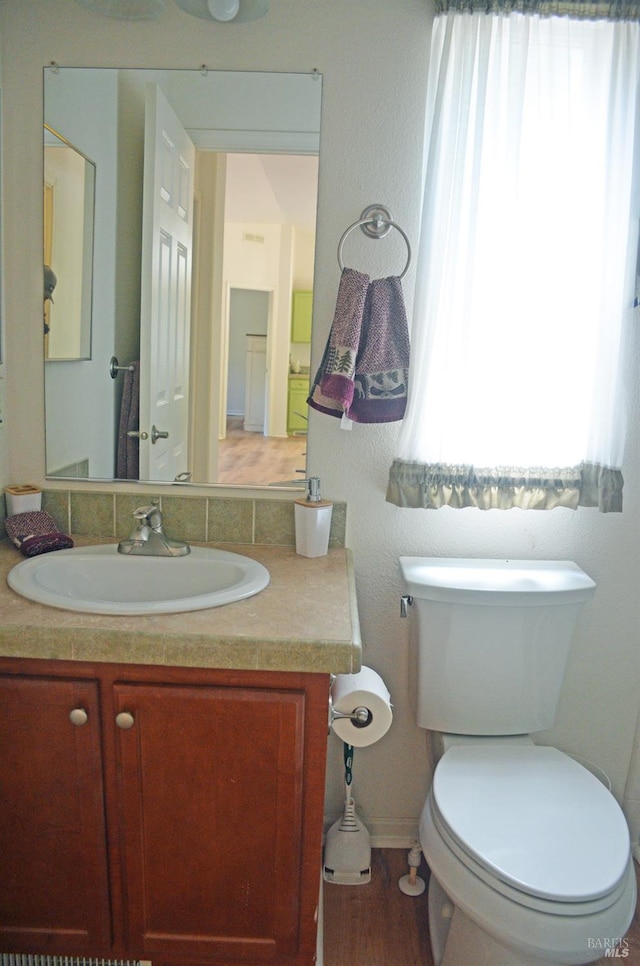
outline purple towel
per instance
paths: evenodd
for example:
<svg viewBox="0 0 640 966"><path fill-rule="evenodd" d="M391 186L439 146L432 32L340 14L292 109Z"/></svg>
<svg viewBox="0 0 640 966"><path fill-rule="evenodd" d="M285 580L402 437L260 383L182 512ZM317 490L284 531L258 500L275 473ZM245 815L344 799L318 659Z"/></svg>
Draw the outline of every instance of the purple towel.
<svg viewBox="0 0 640 966"><path fill-rule="evenodd" d="M409 333L400 277L393 276L372 281L369 286L362 327L360 346L356 363L354 397L348 414L355 422L376 423L402 420L406 408L410 351Z"/></svg>
<svg viewBox="0 0 640 966"><path fill-rule="evenodd" d="M341 278L333 324L323 358L315 378L308 401L311 408L340 418L345 414L356 422L378 423L402 420L406 406L410 347L407 321L400 278L395 276L371 281L368 276L350 269L344 269Z"/></svg>
<svg viewBox="0 0 640 966"><path fill-rule="evenodd" d="M323 358L314 381L308 401L309 405L322 412L339 417L349 412L354 393L356 361L361 335L362 325L370 277L346 267L342 272L332 326Z"/></svg>
<svg viewBox="0 0 640 966"><path fill-rule="evenodd" d="M137 431L139 427L139 361L129 364L134 368L128 369L124 374L123 390L120 413L117 445L116 466L116 479L139 479L139 438L128 436L128 431Z"/></svg>
<svg viewBox="0 0 640 966"><path fill-rule="evenodd" d="M53 518L46 511L31 511L13 515L5 519L5 528L8 537L24 556L30 557L47 552L70 548L74 546L72 538L66 534L59 531Z"/></svg>

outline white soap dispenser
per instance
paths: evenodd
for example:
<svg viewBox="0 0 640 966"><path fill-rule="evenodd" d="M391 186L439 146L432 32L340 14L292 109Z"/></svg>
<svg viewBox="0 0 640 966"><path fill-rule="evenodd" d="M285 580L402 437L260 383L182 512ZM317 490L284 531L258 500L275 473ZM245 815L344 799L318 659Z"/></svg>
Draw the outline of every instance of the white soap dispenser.
<svg viewBox="0 0 640 966"><path fill-rule="evenodd" d="M312 477L306 480L298 481L304 483L307 488L306 498L295 500L295 521L296 551L299 555L307 557L325 556L328 552L328 547L333 505L331 501L322 500L320 490L320 478Z"/></svg>

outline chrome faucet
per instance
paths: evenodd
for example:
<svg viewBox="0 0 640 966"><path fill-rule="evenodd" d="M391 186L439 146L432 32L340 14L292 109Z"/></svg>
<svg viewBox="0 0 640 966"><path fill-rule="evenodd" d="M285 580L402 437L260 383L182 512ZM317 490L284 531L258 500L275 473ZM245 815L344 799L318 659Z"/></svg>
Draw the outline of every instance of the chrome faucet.
<svg viewBox="0 0 640 966"><path fill-rule="evenodd" d="M138 507L132 514L137 522L129 537L118 544L118 552L123 554L157 556L183 556L190 553L190 548L188 543L171 539L164 533L161 511L156 503L150 505Z"/></svg>

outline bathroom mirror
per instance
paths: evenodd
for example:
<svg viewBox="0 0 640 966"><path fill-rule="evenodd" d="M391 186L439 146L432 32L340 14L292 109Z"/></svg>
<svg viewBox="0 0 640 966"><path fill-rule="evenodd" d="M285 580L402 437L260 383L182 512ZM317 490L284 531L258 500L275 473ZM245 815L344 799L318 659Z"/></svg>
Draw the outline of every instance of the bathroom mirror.
<svg viewBox="0 0 640 966"><path fill-rule="evenodd" d="M2 200L0 191L0 378L4 377L4 359L5 355L4 342L4 302L3 293L4 281L3 277L4 263L2 248ZM1 130L2 126L1 122L2 116L2 91L0 87L0 157L2 153L2 137ZM0 424L2 420L2 416L0 413ZM0 185L2 182L0 171Z"/></svg>
<svg viewBox="0 0 640 966"><path fill-rule="evenodd" d="M228 71L61 68L55 66L44 70L44 122L96 161L92 358L45 365L46 467L47 477L264 486L305 475L307 449L305 387L309 374L322 80L319 75Z"/></svg>
<svg viewBox="0 0 640 966"><path fill-rule="evenodd" d="M44 281L52 297L44 299L44 352L46 360L83 360L91 357L91 331L95 184L95 164L58 132L44 125L44 201L43 205L44 243L44 264L52 270Z"/></svg>

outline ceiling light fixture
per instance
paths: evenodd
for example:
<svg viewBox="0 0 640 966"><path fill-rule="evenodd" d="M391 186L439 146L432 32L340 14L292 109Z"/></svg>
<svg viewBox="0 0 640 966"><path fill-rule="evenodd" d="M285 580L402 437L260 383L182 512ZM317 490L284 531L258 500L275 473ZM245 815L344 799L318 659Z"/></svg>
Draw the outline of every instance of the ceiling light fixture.
<svg viewBox="0 0 640 966"><path fill-rule="evenodd" d="M212 16L215 20L226 22L234 19L239 12L240 4L239 0L207 0L207 5Z"/></svg>
<svg viewBox="0 0 640 966"><path fill-rule="evenodd" d="M116 19L135 20L145 20L158 19L166 8L166 0L75 0L79 5L93 12Z"/></svg>
<svg viewBox="0 0 640 966"><path fill-rule="evenodd" d="M269 10L269 0L175 0L179 7L190 15L211 21L240 23L258 19L266 15Z"/></svg>

